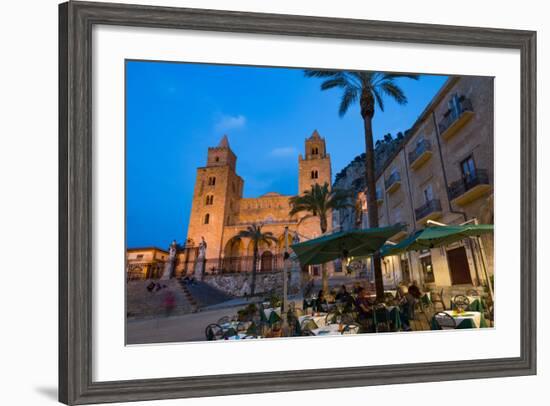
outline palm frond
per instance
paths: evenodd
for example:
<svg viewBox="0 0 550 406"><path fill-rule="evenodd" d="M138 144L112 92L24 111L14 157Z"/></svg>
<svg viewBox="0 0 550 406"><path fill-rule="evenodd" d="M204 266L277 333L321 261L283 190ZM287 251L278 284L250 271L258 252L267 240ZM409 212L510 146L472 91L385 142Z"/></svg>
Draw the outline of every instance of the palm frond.
<svg viewBox="0 0 550 406"><path fill-rule="evenodd" d="M401 78L406 78L414 80L418 80L419 79L419 75L415 74L399 73L387 73L383 75L384 80L385 79L389 79L391 80Z"/></svg>
<svg viewBox="0 0 550 406"><path fill-rule="evenodd" d="M298 224L300 224L304 221L310 218L318 217L317 216L312 214L308 214L301 218L300 219L298 222Z"/></svg>
<svg viewBox="0 0 550 406"><path fill-rule="evenodd" d="M380 87L385 94L393 98L398 104L403 105L407 103L407 99L402 89L398 86L392 81L388 80L381 83Z"/></svg>
<svg viewBox="0 0 550 406"><path fill-rule="evenodd" d="M339 108L339 116L341 117L345 115L351 105L357 101L358 96L358 92L356 88L354 87L346 87L342 96Z"/></svg>
<svg viewBox="0 0 550 406"><path fill-rule="evenodd" d="M376 87L372 89L372 93L373 93L377 104L382 112L384 111L384 104L383 99L380 94L377 88Z"/></svg>
<svg viewBox="0 0 550 406"><path fill-rule="evenodd" d="M321 85L321 90L327 90L335 87L339 87L343 88L347 86L349 84L343 76L339 76L341 77L336 77L332 79L328 79L324 81Z"/></svg>
<svg viewBox="0 0 550 406"><path fill-rule="evenodd" d="M307 69L305 70L304 71L304 75L309 78L322 78L333 77L339 74L340 72L341 71L329 70L319 70Z"/></svg>

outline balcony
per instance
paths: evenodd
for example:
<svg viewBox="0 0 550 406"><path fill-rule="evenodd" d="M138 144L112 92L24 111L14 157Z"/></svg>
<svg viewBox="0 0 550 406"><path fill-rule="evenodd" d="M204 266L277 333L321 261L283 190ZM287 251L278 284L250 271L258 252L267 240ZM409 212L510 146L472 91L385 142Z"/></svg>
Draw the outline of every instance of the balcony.
<svg viewBox="0 0 550 406"><path fill-rule="evenodd" d="M448 111L444 117L439 123L439 133L444 140L447 140L457 133L471 118L475 114L470 100L464 97L461 97L458 110L453 109Z"/></svg>
<svg viewBox="0 0 550 406"><path fill-rule="evenodd" d="M432 148L431 143L427 140L423 140L418 143L415 149L408 154L409 162L411 169L417 169L421 167L432 155Z"/></svg>
<svg viewBox="0 0 550 406"><path fill-rule="evenodd" d="M462 206L471 202L487 192L491 187L487 170L483 169L476 169L474 174L472 174L452 183L449 188L449 194L452 202Z"/></svg>
<svg viewBox="0 0 550 406"><path fill-rule="evenodd" d="M385 182L385 188L388 193L392 193L398 189L401 185L401 181L400 174L399 172L393 172Z"/></svg>
<svg viewBox="0 0 550 406"><path fill-rule="evenodd" d="M415 217L417 222L421 223L425 223L429 220L433 220L440 217L442 213L441 203L439 199L432 199L421 206L415 209Z"/></svg>

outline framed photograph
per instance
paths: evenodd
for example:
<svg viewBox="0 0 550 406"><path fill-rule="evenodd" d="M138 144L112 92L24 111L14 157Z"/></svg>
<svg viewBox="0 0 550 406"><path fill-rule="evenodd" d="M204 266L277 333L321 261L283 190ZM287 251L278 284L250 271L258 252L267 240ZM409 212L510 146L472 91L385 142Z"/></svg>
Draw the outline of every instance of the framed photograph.
<svg viewBox="0 0 550 406"><path fill-rule="evenodd" d="M67 404L99 403L526 375L536 374L536 117L535 32L527 31L68 1L59 7L59 185L60 251L59 400Z"/></svg>

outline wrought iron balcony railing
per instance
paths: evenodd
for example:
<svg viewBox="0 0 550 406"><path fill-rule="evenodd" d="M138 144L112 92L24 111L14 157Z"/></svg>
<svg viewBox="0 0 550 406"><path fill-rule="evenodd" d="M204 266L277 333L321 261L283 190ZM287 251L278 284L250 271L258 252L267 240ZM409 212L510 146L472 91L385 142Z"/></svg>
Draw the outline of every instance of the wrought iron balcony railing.
<svg viewBox="0 0 550 406"><path fill-rule="evenodd" d="M489 185L489 178L487 170L483 169L476 169L474 173L468 175L457 181L451 183L449 187L449 193L451 200L461 196L470 190L479 185Z"/></svg>
<svg viewBox="0 0 550 406"><path fill-rule="evenodd" d="M471 100L465 97L461 97L460 100L458 109L453 109L449 110L448 114L440 121L438 125L440 134L444 133L456 122L460 120L464 113L473 113L474 111L472 105Z"/></svg>
<svg viewBox="0 0 550 406"><path fill-rule="evenodd" d="M392 172L388 179L385 180L385 186L386 190L391 188L392 186L393 185L401 181L400 173L396 171L397 172Z"/></svg>
<svg viewBox="0 0 550 406"><path fill-rule="evenodd" d="M427 152L431 152L432 151L432 147L430 141L426 140L421 140L423 141L419 142L414 150L409 152L408 157L411 164L415 162L421 155Z"/></svg>
<svg viewBox="0 0 550 406"><path fill-rule="evenodd" d="M439 199L432 199L427 202L423 205L415 209L415 216L417 221L421 220L422 219L432 213L441 211L441 203Z"/></svg>

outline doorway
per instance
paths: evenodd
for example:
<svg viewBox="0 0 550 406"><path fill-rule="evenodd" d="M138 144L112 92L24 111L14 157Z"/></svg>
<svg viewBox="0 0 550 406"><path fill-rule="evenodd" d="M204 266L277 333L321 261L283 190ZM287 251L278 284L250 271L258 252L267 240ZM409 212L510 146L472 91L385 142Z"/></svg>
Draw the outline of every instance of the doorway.
<svg viewBox="0 0 550 406"><path fill-rule="evenodd" d="M466 251L464 247L460 247L447 251L447 258L450 272L451 280L451 285L472 284L472 282Z"/></svg>
<svg viewBox="0 0 550 406"><path fill-rule="evenodd" d="M269 251L264 251L261 256L261 271L265 271L268 272L273 270L273 254Z"/></svg>

